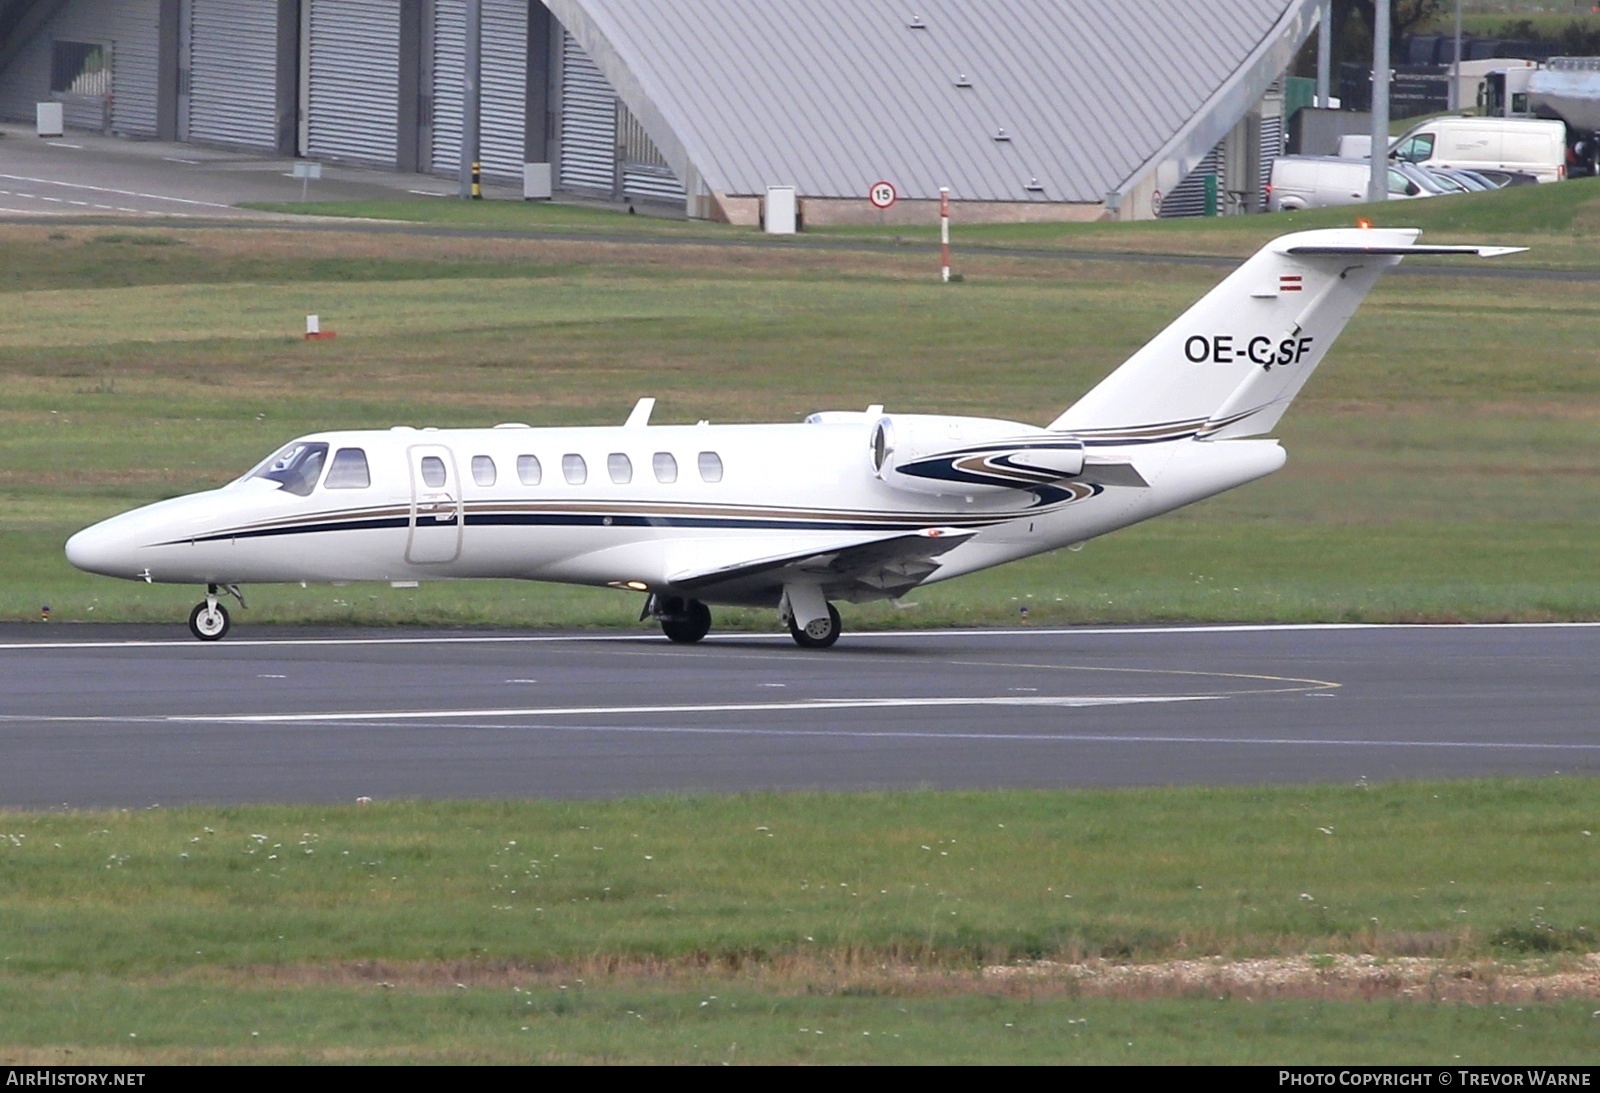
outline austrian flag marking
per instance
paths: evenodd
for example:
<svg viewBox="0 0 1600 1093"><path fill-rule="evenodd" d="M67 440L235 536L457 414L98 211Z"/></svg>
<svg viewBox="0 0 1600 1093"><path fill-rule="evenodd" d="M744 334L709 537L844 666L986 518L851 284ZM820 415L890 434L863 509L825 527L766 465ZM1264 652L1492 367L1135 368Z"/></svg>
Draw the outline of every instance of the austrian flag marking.
<svg viewBox="0 0 1600 1093"><path fill-rule="evenodd" d="M1302 275L1292 274L1284 274L1280 276L1279 292L1295 292L1302 291Z"/></svg>

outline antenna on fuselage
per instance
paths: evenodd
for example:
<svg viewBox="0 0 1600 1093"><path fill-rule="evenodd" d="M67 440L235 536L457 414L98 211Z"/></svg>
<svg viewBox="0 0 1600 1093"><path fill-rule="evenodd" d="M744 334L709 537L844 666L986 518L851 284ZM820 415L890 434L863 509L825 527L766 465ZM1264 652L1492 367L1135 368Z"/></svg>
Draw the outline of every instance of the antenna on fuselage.
<svg viewBox="0 0 1600 1093"><path fill-rule="evenodd" d="M642 428L648 425L656 400L652 397L645 397L638 400L627 418L624 427L629 428Z"/></svg>

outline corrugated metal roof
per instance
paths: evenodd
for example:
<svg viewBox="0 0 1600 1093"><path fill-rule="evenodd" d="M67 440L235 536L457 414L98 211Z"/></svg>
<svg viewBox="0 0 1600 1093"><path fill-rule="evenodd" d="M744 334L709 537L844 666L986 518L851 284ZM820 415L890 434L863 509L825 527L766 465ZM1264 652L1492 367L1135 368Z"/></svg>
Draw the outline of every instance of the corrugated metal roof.
<svg viewBox="0 0 1600 1093"><path fill-rule="evenodd" d="M1141 0L783 0L546 0L547 5L588 52L683 180L697 174L709 190L733 194L761 194L769 184L796 185L804 195L859 198L878 178L889 178L905 198L935 198L943 185L959 200L1098 202L1165 165L1162 176L1182 171L1220 139L1277 76L1315 24L1316 0Z"/></svg>

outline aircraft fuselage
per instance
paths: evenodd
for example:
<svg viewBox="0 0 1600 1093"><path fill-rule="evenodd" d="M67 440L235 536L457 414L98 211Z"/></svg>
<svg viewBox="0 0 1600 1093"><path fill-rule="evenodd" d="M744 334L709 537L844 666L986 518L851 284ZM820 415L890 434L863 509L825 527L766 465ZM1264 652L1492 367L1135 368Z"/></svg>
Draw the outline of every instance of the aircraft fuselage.
<svg viewBox="0 0 1600 1093"><path fill-rule="evenodd" d="M1275 441L1231 442L1174 441L1124 453L1153 479L1168 461L1173 444L1196 449L1204 471L1188 459L1165 504L1160 482L1139 490L1064 479L1040 491L1013 488L995 492L912 493L883 482L874 472L868 438L876 418L865 414L828 414L829 421L800 424L354 431L313 433L289 445L325 446L319 480L303 493L256 472L219 489L163 501L113 518L75 535L67 547L74 566L106 575L168 583L218 584L508 578L627 587L664 594L674 592L674 575L712 571L718 563L828 549L933 527L971 534L918 583L941 580L1090 538L1275 470L1284 457ZM736 575L698 587L694 595L705 602L774 606L782 583ZM818 581L830 598L861 600L897 594L897 585L834 587L825 576ZM334 461L359 451L367 476L338 483ZM1037 427L999 422L1020 433Z"/></svg>

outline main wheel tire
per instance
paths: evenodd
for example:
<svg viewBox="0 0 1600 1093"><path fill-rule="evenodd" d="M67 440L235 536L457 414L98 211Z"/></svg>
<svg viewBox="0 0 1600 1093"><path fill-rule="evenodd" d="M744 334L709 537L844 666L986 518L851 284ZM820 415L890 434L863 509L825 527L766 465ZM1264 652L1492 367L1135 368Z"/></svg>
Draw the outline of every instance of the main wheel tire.
<svg viewBox="0 0 1600 1093"><path fill-rule="evenodd" d="M231 619L225 607L219 603L212 609L205 601L196 605L190 614L188 624L193 636L202 641L216 641L221 639L230 631Z"/></svg>
<svg viewBox="0 0 1600 1093"><path fill-rule="evenodd" d="M790 632L795 642L803 648L818 649L828 648L836 642L842 630L841 618L836 608L829 602L827 619L815 619L804 628L799 627L792 616L789 621Z"/></svg>
<svg viewBox="0 0 1600 1093"><path fill-rule="evenodd" d="M675 643L692 644L700 641L709 633L712 623L711 613L706 605L697 600L688 600L685 605L681 614L661 618L661 627L666 636Z"/></svg>

